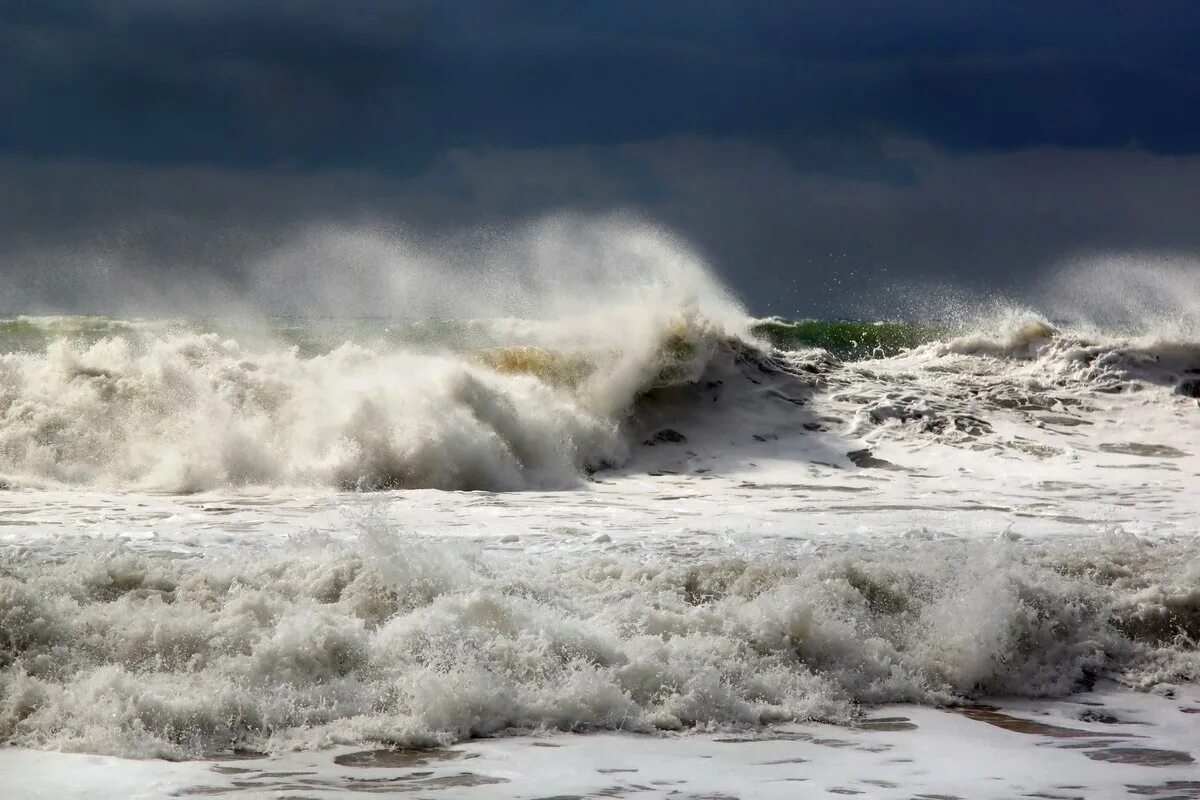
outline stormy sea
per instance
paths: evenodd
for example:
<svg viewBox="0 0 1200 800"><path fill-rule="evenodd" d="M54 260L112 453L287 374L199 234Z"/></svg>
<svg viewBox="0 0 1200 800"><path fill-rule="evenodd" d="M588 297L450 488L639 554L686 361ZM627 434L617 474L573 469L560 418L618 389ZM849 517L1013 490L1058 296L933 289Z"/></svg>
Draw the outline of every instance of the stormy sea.
<svg viewBox="0 0 1200 800"><path fill-rule="evenodd" d="M663 243L633 271L594 265L550 288L520 284L522 314L479 314L480 303L441 302L435 314L378 316L300 314L51 315L12 313L0 322L0 774L16 797L348 798L363 793L430 798L786 798L852 795L892 798L1200 798L1200 537L1200 318L1169 283L1112 290L1074 315L992 298L940 314L794 320L753 316L701 263ZM1101 269L1082 280L1094 290L1117 278Z"/></svg>

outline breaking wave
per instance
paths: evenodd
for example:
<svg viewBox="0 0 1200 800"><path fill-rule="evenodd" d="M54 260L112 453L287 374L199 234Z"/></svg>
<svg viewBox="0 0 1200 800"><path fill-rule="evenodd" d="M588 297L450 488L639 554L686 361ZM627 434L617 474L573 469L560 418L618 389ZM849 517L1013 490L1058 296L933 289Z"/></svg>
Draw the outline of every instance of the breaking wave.
<svg viewBox="0 0 1200 800"><path fill-rule="evenodd" d="M567 220L542 224L519 240L491 249L521 266L516 278L509 262L476 265L486 273L465 273L451 265L372 263L380 293L405 292L406 311L420 318L406 322L293 318L255 321L127 321L77 317L17 318L0 324L5 353L0 358L0 479L12 486L67 485L188 492L221 486L302 485L360 489L401 488L480 489L565 488L589 471L625 460L628 444L622 428L640 396L660 385L695 381L713 359L736 348L746 315L682 244L653 228L622 223L583 225ZM464 314L477 307L523 314L520 318L435 322L419 315L457 303ZM365 242L334 236L335 253L393 253L371 237ZM471 275L508 274L509 284L488 287ZM319 272L311 263L298 279Z"/></svg>
<svg viewBox="0 0 1200 800"><path fill-rule="evenodd" d="M361 231L319 230L269 259L252 287L255 299L296 306L302 297L324 296L331 309L394 302L406 316L395 319L292 317L187 320L28 317L0 320L0 486L70 486L186 492L238 486L310 486L345 489L551 489L575 486L591 471L625 463L655 426L674 429L681 417L700 427L741 422L798 430L823 424L799 410L827 376L847 365L910 363L962 374L954 359L985 360L994 383L1051 382L1071 390L1124 392L1155 384L1200 397L1200 340L1184 320L1193 309L1173 300L1165 329L1155 333L1156 291L1190 286L1185 270L1164 267L1137 286L1123 285L1146 320L1117 334L1084 322L1057 323L1026 311L955 323L753 320L686 245L652 226L617 218L592 220L563 217L542 221L514 234L445 253ZM336 259L362 281L329 283L328 259ZM1112 292L1091 291L1089 305L1111 315ZM1087 271L1072 274L1062 294L1082 297ZM699 419L699 408L719 400L724 418ZM873 379L860 369L834 384ZM768 389L752 391L765 371L773 376ZM1124 272L1109 265L1106 281Z"/></svg>
<svg viewBox="0 0 1200 800"><path fill-rule="evenodd" d="M367 742L405 746L429 745L523 729L730 730L789 720L852 721L860 704L903 702L947 704L1001 695L1061 695L1108 674L1137 687L1200 678L1193 641L1200 634L1199 555L1195 542L1111 542L1076 546L910 540L882 551L860 546L799 554L658 563L616 555L578 560L527 560L421 541L377 528L354 545L294 542L288 547L187 560L103 551L45 564L10 560L0 573L0 740L19 745L136 756L183 757L243 750L268 751Z"/></svg>
<svg viewBox="0 0 1200 800"><path fill-rule="evenodd" d="M348 337L344 323L326 348L275 340L253 348L226 334L175 324L69 321L42 324L58 332L43 348L0 354L0 479L11 486L65 485L188 492L228 486L311 486L364 490L408 488L512 490L570 488L592 471L626 463L644 437L656 429L731 423L729 419L692 419L718 397L707 389L721 384L725 414L795 429L812 420L798 409L826 378L836 384L867 374L857 369L838 377L848 346L875 353L860 365L914 362L929 370L962 358L991 360L989 394L1047 381L1068 391L1124 392L1158 384L1190 397L1200 396L1200 344L1142 339L1102 339L1059 329L1044 319L1020 314L983 332L924 342L929 326L764 322L720 325L685 308L635 319L628 308L612 316L618 327L512 320L384 329L380 322L364 323ZM739 392L736 387L760 386L765 372L772 376L767 391ZM808 362L790 349L808 348ZM783 413L767 405L789 402Z"/></svg>
<svg viewBox="0 0 1200 800"><path fill-rule="evenodd" d="M1200 340L1152 333L1125 335L1057 326L1037 315L1020 312L1008 315L989 332L975 332L920 347L917 352L937 357L958 355L977 356L1031 363L1033 369L1024 371L1025 376L1039 374L1069 385L1109 392L1136 391L1146 384L1173 387L1180 394L1200 397Z"/></svg>
<svg viewBox="0 0 1200 800"><path fill-rule="evenodd" d="M618 426L638 395L662 383L695 380L718 345L695 328L679 325L646 353L567 351L528 346L483 349L466 353L382 352L350 344L308 359L289 349L255 353L215 334L189 334L138 341L114 336L83 347L57 340L43 353L0 356L0 468L11 478L74 484L190 491L224 485L266 484L317 485L356 488L508 489L569 486L583 471L622 461L626 447Z"/></svg>

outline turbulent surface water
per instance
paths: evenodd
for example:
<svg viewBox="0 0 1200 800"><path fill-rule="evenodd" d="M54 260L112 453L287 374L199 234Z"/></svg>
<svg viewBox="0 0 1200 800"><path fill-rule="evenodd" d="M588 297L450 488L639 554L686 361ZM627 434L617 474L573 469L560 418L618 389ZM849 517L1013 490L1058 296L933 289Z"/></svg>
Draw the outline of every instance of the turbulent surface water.
<svg viewBox="0 0 1200 800"><path fill-rule="evenodd" d="M811 719L851 724L875 703L961 704L996 697L1061 697L1105 679L1160 693L1200 678L1200 541L1194 537L1200 442L1200 341L1064 327L1027 313L979 326L754 320L693 306L585 319L424 323L283 319L246 323L25 317L0 322L0 468L4 554L0 569L0 740L23 747L175 758L355 745L412 747L539 730L740 731Z"/></svg>

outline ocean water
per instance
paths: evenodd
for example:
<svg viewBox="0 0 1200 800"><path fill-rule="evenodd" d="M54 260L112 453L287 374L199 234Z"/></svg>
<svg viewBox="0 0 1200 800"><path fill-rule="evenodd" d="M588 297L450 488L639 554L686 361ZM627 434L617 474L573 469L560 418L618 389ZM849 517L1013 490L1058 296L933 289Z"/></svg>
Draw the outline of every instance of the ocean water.
<svg viewBox="0 0 1200 800"><path fill-rule="evenodd" d="M1059 797L1200 797L1200 538L1200 342L1183 319L1144 313L1136 324L1054 319L1020 307L916 323L752 319L705 273L677 295L678 281L613 293L572 314L424 319L292 317L155 319L14 316L0 322L0 768L15 797L344 797L359 793L429 797Z"/></svg>

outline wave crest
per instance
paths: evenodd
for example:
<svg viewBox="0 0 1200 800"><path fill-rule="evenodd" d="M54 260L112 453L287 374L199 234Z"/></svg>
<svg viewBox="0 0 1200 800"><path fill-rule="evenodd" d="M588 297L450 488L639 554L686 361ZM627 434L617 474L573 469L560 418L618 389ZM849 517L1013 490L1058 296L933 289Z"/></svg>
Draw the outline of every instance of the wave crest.
<svg viewBox="0 0 1200 800"><path fill-rule="evenodd" d="M56 341L45 354L0 356L0 462L12 480L191 491L223 485L290 484L372 489L413 487L506 489L568 485L582 470L620 459L624 451L615 423L530 375L503 374L457 357L402 352L382 354L349 345L307 360L288 350L256 354L209 333L153 339L140 346L125 338L110 338L82 348Z"/></svg>
<svg viewBox="0 0 1200 800"><path fill-rule="evenodd" d="M551 345L528 344L462 349L423 346L390 349L348 343L310 357L287 345L254 350L215 333L145 331L98 338L58 338L43 351L0 355L0 471L11 484L62 484L183 491L242 485L304 485L356 489L417 488L501 490L572 487L587 472L623 461L629 452L623 425L640 396L658 387L694 383L717 355L740 341L706 319L687 312L649 326L644 319L638 335L578 337Z"/></svg>

